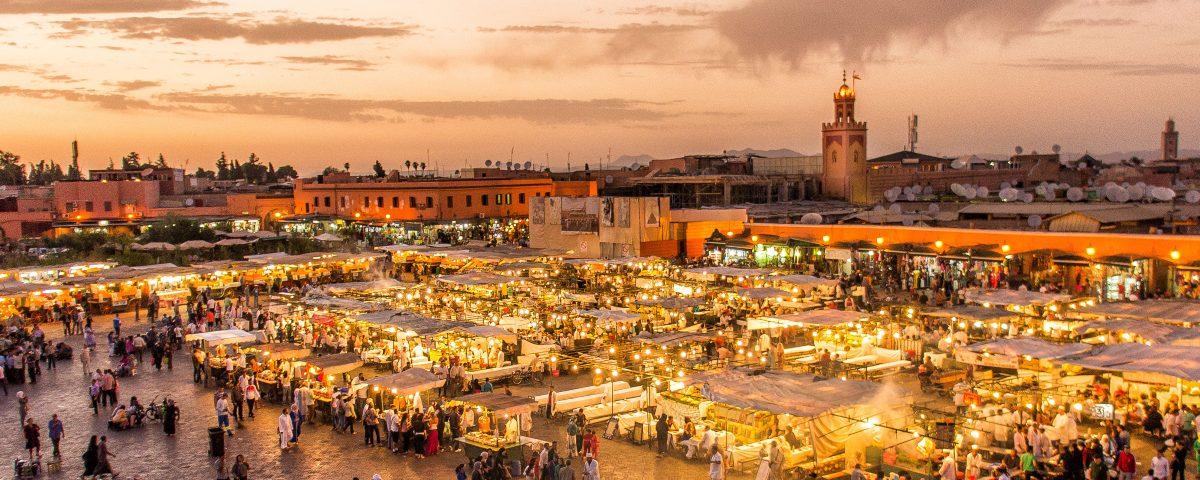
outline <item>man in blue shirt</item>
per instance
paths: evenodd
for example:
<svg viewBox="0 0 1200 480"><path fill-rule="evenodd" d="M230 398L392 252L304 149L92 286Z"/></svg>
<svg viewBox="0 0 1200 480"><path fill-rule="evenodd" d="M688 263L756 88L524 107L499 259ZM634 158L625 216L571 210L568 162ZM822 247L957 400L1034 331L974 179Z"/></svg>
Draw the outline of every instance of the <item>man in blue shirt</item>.
<svg viewBox="0 0 1200 480"><path fill-rule="evenodd" d="M121 323L118 315L114 314L113 320L112 321L114 335L115 334L119 339L120 335L120 327Z"/></svg>
<svg viewBox="0 0 1200 480"><path fill-rule="evenodd" d="M48 435L53 447L53 457L61 457L59 446L64 430L63 424L56 414L54 414L48 424Z"/></svg>
<svg viewBox="0 0 1200 480"><path fill-rule="evenodd" d="M484 383L481 387L481 392L493 392L494 388L492 382L491 384L490 379L485 378L485 382Z"/></svg>

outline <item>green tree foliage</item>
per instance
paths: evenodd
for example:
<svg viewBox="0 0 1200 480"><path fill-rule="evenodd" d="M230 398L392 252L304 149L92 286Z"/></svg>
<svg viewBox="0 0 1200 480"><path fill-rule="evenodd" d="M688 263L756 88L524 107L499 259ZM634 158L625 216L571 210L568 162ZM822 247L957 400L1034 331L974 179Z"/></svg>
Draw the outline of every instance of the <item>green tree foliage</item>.
<svg viewBox="0 0 1200 480"><path fill-rule="evenodd" d="M335 173L342 173L340 172L342 171L335 167L331 166L327 166L323 171L323 175L327 175Z"/></svg>
<svg viewBox="0 0 1200 480"><path fill-rule="evenodd" d="M226 158L225 152L221 152L219 158L215 161L216 173L216 180L230 180L230 166L229 162Z"/></svg>
<svg viewBox="0 0 1200 480"><path fill-rule="evenodd" d="M48 185L54 182L61 181L66 177L61 166L53 161L40 160L38 163L30 165L27 183L31 185Z"/></svg>
<svg viewBox="0 0 1200 480"><path fill-rule="evenodd" d="M200 178L217 179L217 173L213 171L204 169L203 167L198 167L195 174L196 177Z"/></svg>
<svg viewBox="0 0 1200 480"><path fill-rule="evenodd" d="M5 185L24 185L26 181L25 167L20 164L20 156L10 152L4 151L0 151L0 184Z"/></svg>
<svg viewBox="0 0 1200 480"><path fill-rule="evenodd" d="M121 158L121 168L124 170L139 170L143 168L139 154L136 152L130 152L130 153Z"/></svg>
<svg viewBox="0 0 1200 480"><path fill-rule="evenodd" d="M374 173L377 178L382 178L386 177L386 172L378 159L373 165L373 169Z"/></svg>
<svg viewBox="0 0 1200 480"><path fill-rule="evenodd" d="M211 229L201 227L198 221L191 219L172 217L166 217L162 222L154 224L145 229L141 237L142 242L164 242L176 244L191 240L197 240L216 241L216 233Z"/></svg>
<svg viewBox="0 0 1200 480"><path fill-rule="evenodd" d="M242 177L248 182L254 184L259 184L267 182L268 174L268 170L267 166L263 165L260 158L255 153L251 153L247 159L246 163L241 165Z"/></svg>
<svg viewBox="0 0 1200 480"><path fill-rule="evenodd" d="M290 165L281 165L276 171L277 179L282 180L288 178L298 178L299 176L298 172Z"/></svg>
<svg viewBox="0 0 1200 480"><path fill-rule="evenodd" d="M154 166L158 168L169 168L169 167L162 153L159 153L156 161Z"/></svg>

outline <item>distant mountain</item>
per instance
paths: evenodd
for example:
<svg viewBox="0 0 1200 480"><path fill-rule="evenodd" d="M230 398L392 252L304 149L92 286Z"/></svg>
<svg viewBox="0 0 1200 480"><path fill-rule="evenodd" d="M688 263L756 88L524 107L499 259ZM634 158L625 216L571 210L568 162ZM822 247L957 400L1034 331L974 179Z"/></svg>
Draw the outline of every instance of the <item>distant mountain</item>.
<svg viewBox="0 0 1200 480"><path fill-rule="evenodd" d="M616 167L621 166L629 166L634 164L643 165L648 165L649 162L655 158L650 155L646 154L641 154L637 155L621 155L612 162L612 166Z"/></svg>
<svg viewBox="0 0 1200 480"><path fill-rule="evenodd" d="M785 148L768 150L762 150L750 148L738 150L726 150L725 153L731 155L744 156L748 154L753 154L757 156L771 158L804 156L804 154Z"/></svg>

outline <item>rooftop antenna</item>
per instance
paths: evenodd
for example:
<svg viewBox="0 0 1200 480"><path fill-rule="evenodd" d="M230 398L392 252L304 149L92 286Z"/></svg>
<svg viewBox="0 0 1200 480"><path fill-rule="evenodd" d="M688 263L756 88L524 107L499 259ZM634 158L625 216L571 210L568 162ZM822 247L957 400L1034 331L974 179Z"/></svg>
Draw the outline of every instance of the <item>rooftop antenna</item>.
<svg viewBox="0 0 1200 480"><path fill-rule="evenodd" d="M571 166L571 153L572 152L568 151L567 156L567 172L569 173L572 171Z"/></svg>
<svg viewBox="0 0 1200 480"><path fill-rule="evenodd" d="M912 114L908 119L909 126L907 151L915 152L918 141L918 117L916 114Z"/></svg>
<svg viewBox="0 0 1200 480"><path fill-rule="evenodd" d="M611 147L612 146L608 147L607 156L606 158L611 168ZM604 171L604 167L603 162L602 162L600 171Z"/></svg>

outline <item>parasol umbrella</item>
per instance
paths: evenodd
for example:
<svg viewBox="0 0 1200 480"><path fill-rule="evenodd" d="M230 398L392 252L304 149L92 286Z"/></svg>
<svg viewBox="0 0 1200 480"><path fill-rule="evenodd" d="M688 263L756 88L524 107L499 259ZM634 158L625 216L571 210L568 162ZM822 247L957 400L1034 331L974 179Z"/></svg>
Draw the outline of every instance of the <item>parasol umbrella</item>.
<svg viewBox="0 0 1200 480"><path fill-rule="evenodd" d="M151 242L139 245L135 243L133 247L136 250L167 251L176 249L176 246L169 243L163 242Z"/></svg>
<svg viewBox="0 0 1200 480"><path fill-rule="evenodd" d="M233 246L244 245L250 243L244 240L231 238L227 238L216 242L216 246Z"/></svg>
<svg viewBox="0 0 1200 480"><path fill-rule="evenodd" d="M327 242L338 242L343 241L341 237L335 234L329 233L323 233L315 237L315 240Z"/></svg>
<svg viewBox="0 0 1200 480"><path fill-rule="evenodd" d="M178 248L182 250L197 249L210 249L214 247L214 244L203 240L189 240L178 245Z"/></svg>

